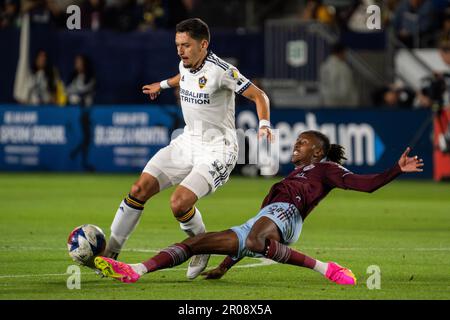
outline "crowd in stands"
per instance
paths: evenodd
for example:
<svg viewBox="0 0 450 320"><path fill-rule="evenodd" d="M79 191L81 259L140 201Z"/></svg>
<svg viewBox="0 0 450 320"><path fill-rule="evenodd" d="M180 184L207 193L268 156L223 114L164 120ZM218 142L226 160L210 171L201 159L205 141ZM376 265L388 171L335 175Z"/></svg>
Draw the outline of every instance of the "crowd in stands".
<svg viewBox="0 0 450 320"><path fill-rule="evenodd" d="M20 12L27 12L30 14L32 23L45 24L51 25L58 28L66 28L66 20L68 16L66 12L67 7L71 5L76 5L80 7L82 25L82 29L94 30L107 29L125 32L137 30L150 30L160 28L173 28L177 22L188 17L188 12L193 9L195 0L76 0L0 0L0 28L5 28L17 25L19 21Z"/></svg>
<svg viewBox="0 0 450 320"><path fill-rule="evenodd" d="M75 4L81 8L81 28L85 30L112 30L120 32L141 31L160 29L173 29L177 22L189 17L198 16L221 25L221 18L215 14L222 7L222 20L227 20L231 27L242 27L242 21L226 18L235 15L242 15L242 2L231 0L227 2L216 0L40 0L0 0L0 29L16 27L20 26L20 14L28 11L32 23L52 25L56 28L66 28L67 6ZM367 14L366 10L369 5L378 5L381 10L382 30L392 30L404 48L439 48L441 59L450 67L450 3L446 0L349 0L340 1L320 0L306 0L300 1L291 0L281 3L275 0L272 9L258 16L262 20L272 17L290 16L303 21L317 21L341 31L371 32L366 26ZM61 79L45 51L40 51L32 64L32 76L29 86L29 104L50 103L92 105L96 83L93 67L88 57L80 55L75 58L73 75L65 81ZM348 106L359 106L355 81L345 55L345 49L337 44L318 72L324 106L339 106L345 102ZM413 90L404 85L389 83L373 92L373 105L399 108L430 107L433 103L434 85L438 82L443 89L442 103L450 103L446 95L450 87L450 75L442 73L430 75L429 79L424 79L424 87L420 90ZM199 14L210 14L209 18ZM256 0L251 2L258 4Z"/></svg>
<svg viewBox="0 0 450 320"><path fill-rule="evenodd" d="M49 24L61 28L66 28L66 8L71 5L78 5L81 10L81 29L96 30L107 29L120 31L151 30L163 28L173 28L177 22L192 16L199 16L220 26L224 24L221 20L229 20L229 27L243 27L243 22L247 17L242 17L246 1L198 0L0 0L0 29L16 26L20 23L20 13L29 12L32 23ZM344 0L340 1L324 0L288 0L281 3L276 1L267 1L267 12L253 17L254 23L261 25L267 18L289 16L305 21L317 21L344 30L363 32L371 31L366 27L367 15L366 8L374 4L379 6L382 17L382 29L391 28L406 47L437 47L440 41L450 39L450 5L448 0ZM261 1L247 0L254 4L256 12ZM232 16L241 16L241 19L233 19ZM273 8L268 6L272 2Z"/></svg>
<svg viewBox="0 0 450 320"><path fill-rule="evenodd" d="M391 27L398 38L408 47L436 47L443 37L448 39L450 27L450 3L446 0L358 0L337 1L316 0L308 0L304 1L300 1L296 15L300 19L306 21L314 20L324 24L336 27L340 30L348 30L360 32L370 32L374 30L368 29L366 24L368 15L367 11L367 7L371 5L376 5L380 8L381 20L381 28L385 30Z"/></svg>
<svg viewBox="0 0 450 320"><path fill-rule="evenodd" d="M376 5L380 8L381 18L381 28L392 32L398 41L395 48L438 48L440 57L450 71L450 2L446 0L351 0L345 1L308 0L301 1L294 16L304 21L316 21L329 26L340 32L347 30L358 32L378 32L367 28L367 6ZM415 108L430 107L439 108L443 106L450 106L450 75L445 72L435 72L422 80L422 87L416 91L402 82L388 83L372 92L372 102L374 106L393 108ZM356 95L357 87L344 52L335 53L336 45L327 60L322 64L320 72L320 88L323 105L329 107L342 106L345 101L347 107L358 106Z"/></svg>
<svg viewBox="0 0 450 320"><path fill-rule="evenodd" d="M319 72L319 78L321 98L322 105L326 107L357 107L360 103L358 95L358 91L356 85L352 70L346 60L346 48L341 43L337 43L331 47L331 53L327 59L321 64Z"/></svg>
<svg viewBox="0 0 450 320"><path fill-rule="evenodd" d="M23 103L31 105L42 105L53 104L61 106L70 105L77 105L83 107L88 107L92 105L94 100L96 85L96 79L94 69L90 60L86 55L78 54L74 60L73 70L69 78L64 81L59 74L58 70L53 64L46 51L41 49L37 53L33 60L31 67L31 73L26 87L27 93L27 98Z"/></svg>
<svg viewBox="0 0 450 320"><path fill-rule="evenodd" d="M242 19L231 19L232 16L242 16L243 2L235 1L207 0L0 0L0 29L19 25L20 12L29 12L33 23L49 24L65 29L67 16L66 8L71 5L79 5L81 12L82 28L91 30L108 29L127 32L128 31L164 28L173 28L177 22L192 16L200 16L206 20L214 20L221 26L221 20L217 13L221 11L221 15L230 21L230 27L242 27ZM342 30L369 31L366 26L367 14L366 10L369 5L378 5L381 10L383 28L392 27L398 38L408 47L437 47L440 40L450 38L450 8L448 0L345 0L341 1L321 0L286 0L281 4L274 2L273 9L253 19L258 24L271 17L291 16L294 7L294 17L304 21L313 20L329 25L337 27ZM253 4L258 5L260 1L252 0Z"/></svg>

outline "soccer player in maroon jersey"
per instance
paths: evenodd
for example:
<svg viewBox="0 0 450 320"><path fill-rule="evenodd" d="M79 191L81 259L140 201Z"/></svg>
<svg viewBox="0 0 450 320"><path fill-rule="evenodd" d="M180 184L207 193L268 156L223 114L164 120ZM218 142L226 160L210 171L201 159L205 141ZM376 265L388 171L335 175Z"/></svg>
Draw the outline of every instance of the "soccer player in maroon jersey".
<svg viewBox="0 0 450 320"><path fill-rule="evenodd" d="M202 273L206 279L219 279L236 263L245 256L268 258L280 263L290 264L313 269L335 283L346 285L356 285L356 278L352 272L334 262L322 262L288 247L298 240L304 220L318 203L334 188L339 188L367 192L373 192L391 181L403 172L422 172L423 160L416 156L409 157L409 146L394 166L383 173L362 175L352 173L340 164L345 158L343 146L330 143L328 137L317 131L307 131L300 134L294 146L292 161L296 168L283 180L273 185L263 202L259 213L244 224L219 232L212 232L201 234L170 246L145 262L131 265L104 257L95 257L95 266L106 276L118 279L123 282L136 282L143 274L178 265L188 260L192 255L203 254L219 254L228 255L218 268Z"/></svg>

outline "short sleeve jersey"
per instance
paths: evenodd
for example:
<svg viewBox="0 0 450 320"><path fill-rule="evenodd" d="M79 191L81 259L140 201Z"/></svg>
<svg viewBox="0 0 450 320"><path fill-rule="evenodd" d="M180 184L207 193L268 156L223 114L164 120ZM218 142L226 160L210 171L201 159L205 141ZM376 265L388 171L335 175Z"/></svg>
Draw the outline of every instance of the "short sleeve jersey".
<svg viewBox="0 0 450 320"><path fill-rule="evenodd" d="M185 68L181 61L179 66L180 76L180 99L183 116L186 124L185 131L192 133L206 132L205 130L213 129L220 130L223 134L229 130L235 133L235 93L242 94L252 83L238 71L238 69L218 57L214 53L209 52L202 64L197 69L191 69Z"/></svg>

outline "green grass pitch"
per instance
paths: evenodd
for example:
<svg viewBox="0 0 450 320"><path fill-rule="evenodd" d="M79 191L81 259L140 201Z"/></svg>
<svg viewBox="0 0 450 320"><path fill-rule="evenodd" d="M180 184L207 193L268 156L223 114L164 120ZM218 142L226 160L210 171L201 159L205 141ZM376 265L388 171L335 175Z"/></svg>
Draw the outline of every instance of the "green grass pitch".
<svg viewBox="0 0 450 320"><path fill-rule="evenodd" d="M67 253L66 240L72 228L85 223L97 224L109 235L109 227L119 203L126 194L137 175L20 174L3 173L0 177L0 299L245 299L293 299L450 299L450 184L419 181L395 181L372 194L335 190L313 211L305 223L299 240L293 247L313 257L326 261L332 260L352 269L358 279L357 287L342 287L328 281L317 273L307 269L279 264L268 264L265 260L245 258L221 280L209 281L198 279L191 281L185 277L187 263L180 266L146 275L136 284L123 284L112 279L102 279L85 267L81 268L81 289L69 290L67 268L73 264ZM279 179L248 179L232 177L228 183L213 195L197 203L209 231L222 230L242 223L257 213L261 202L272 184ZM186 238L169 210L170 188L148 202L141 222L128 241L120 260L134 263L148 258L160 249ZM366 284L371 274L366 271L373 264L381 269L381 288L370 290ZM223 257L213 256L208 267L216 266Z"/></svg>

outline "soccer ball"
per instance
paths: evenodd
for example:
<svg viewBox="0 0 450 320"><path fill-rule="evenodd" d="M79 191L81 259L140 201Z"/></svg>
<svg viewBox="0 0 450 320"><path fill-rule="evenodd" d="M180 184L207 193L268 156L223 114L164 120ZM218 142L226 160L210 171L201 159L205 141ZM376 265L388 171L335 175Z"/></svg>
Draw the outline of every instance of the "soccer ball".
<svg viewBox="0 0 450 320"><path fill-rule="evenodd" d="M96 256L101 254L104 250L106 245L106 240L104 232L98 227L94 225L90 224L85 224L75 228L70 234L68 238L67 244L70 257L76 262L82 265L87 266L92 265L93 260Z"/></svg>

